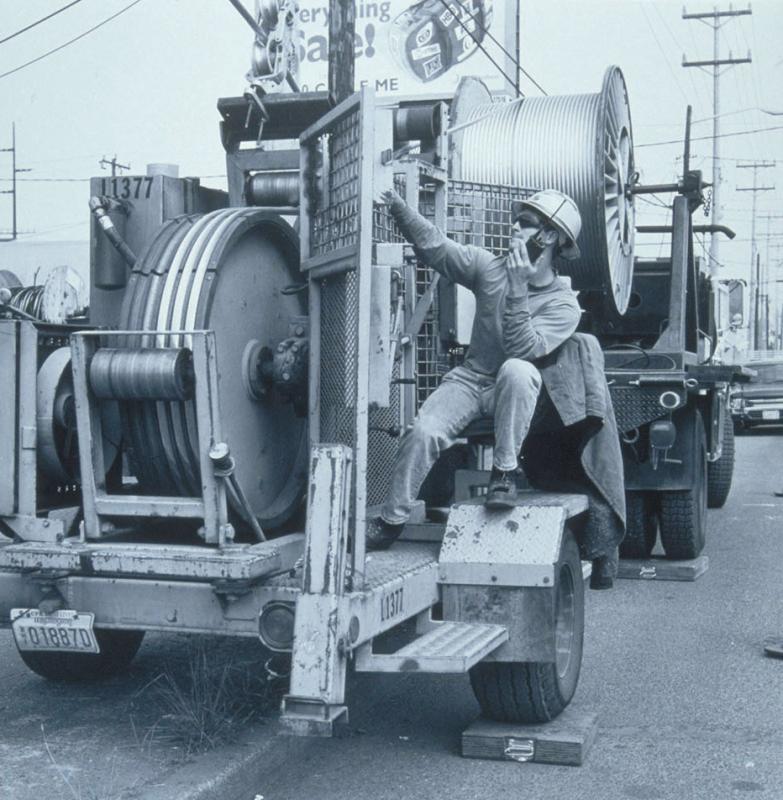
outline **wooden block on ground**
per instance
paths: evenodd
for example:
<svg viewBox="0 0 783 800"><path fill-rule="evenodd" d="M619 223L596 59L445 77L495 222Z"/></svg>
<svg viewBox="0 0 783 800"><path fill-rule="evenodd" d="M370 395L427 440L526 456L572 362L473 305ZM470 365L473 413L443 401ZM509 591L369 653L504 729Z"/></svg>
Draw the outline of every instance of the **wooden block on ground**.
<svg viewBox="0 0 783 800"><path fill-rule="evenodd" d="M519 723L501 723L479 718L462 733L462 753L463 757L575 766L582 765L597 733L597 714L568 707L561 715L551 722L537 725L526 725Z"/></svg>
<svg viewBox="0 0 783 800"><path fill-rule="evenodd" d="M617 578L651 580L682 581L694 581L706 572L709 566L709 558L705 555L701 555L694 559L686 560L668 560L664 558L653 558L644 560L626 559L620 559Z"/></svg>

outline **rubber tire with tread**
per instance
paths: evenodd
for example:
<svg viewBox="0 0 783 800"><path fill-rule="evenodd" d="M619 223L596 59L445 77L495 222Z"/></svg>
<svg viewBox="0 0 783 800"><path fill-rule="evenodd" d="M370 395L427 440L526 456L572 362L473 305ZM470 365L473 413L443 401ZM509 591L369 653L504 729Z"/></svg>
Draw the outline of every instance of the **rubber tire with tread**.
<svg viewBox="0 0 783 800"><path fill-rule="evenodd" d="M706 438L700 412L694 411L695 434L698 438L695 449L695 456L699 461L693 468L694 479L692 488L685 490L667 490L659 492L659 520L661 541L666 557L671 560L696 558L704 547L706 539L707 493L707 471Z"/></svg>
<svg viewBox="0 0 783 800"><path fill-rule="evenodd" d="M651 492L627 491L626 496L626 530L625 537L619 546L620 557L628 559L645 559L649 557L655 545L657 538L657 524L656 494Z"/></svg>
<svg viewBox="0 0 783 800"><path fill-rule="evenodd" d="M733 477L735 457L735 439L733 426L725 422L723 427L722 448L721 456L717 461L709 463L707 477L708 482L707 493L707 508L720 508L724 506L730 492Z"/></svg>
<svg viewBox="0 0 783 800"><path fill-rule="evenodd" d="M106 679L124 670L128 667L140 648L144 635L144 631L135 631L95 629L95 633L100 649L100 653L65 653L55 652L17 651L28 668L47 680L59 682L74 682Z"/></svg>
<svg viewBox="0 0 783 800"><path fill-rule="evenodd" d="M584 631L584 582L579 551L572 534L566 531L560 560L556 568L557 581L554 588L557 593L563 569L570 572L574 593L574 622L569 661L564 676L559 676L556 663L482 661L470 670L471 686L485 718L503 722L542 723L554 719L566 708L575 693L581 667Z"/></svg>

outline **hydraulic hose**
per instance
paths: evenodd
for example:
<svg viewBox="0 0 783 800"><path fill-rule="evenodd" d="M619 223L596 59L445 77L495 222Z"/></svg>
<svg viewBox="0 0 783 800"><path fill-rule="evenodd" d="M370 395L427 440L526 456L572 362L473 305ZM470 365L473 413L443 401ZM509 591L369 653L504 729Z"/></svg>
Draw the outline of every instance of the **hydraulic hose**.
<svg viewBox="0 0 783 800"><path fill-rule="evenodd" d="M136 256L120 235L111 219L108 212L112 203L110 198L103 196L92 196L89 201L90 210L108 239L129 266L133 268L136 262Z"/></svg>

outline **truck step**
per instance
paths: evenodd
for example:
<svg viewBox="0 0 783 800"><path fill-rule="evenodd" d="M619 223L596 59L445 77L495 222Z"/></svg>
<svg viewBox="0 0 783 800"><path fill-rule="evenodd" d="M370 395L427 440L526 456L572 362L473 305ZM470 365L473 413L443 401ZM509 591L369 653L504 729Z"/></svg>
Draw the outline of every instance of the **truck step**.
<svg viewBox="0 0 783 800"><path fill-rule="evenodd" d="M456 622L441 622L434 628L392 654L375 654L371 652L372 643L368 643L357 651L355 669L360 672L420 672L443 673L465 673L474 665L509 639L508 631L503 625Z"/></svg>

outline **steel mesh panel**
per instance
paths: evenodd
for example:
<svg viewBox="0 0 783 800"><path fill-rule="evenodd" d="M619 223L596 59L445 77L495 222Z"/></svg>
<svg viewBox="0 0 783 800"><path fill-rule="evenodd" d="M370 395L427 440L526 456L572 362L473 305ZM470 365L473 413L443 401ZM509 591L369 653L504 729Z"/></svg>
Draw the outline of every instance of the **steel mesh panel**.
<svg viewBox="0 0 783 800"><path fill-rule="evenodd" d="M396 383L400 376L401 361L397 360L393 366L390 390L390 403L388 408L372 409L368 416L368 461L366 490L368 505L376 505L385 501L391 479L393 466L401 437L390 435L389 431L399 429L401 418L402 390L400 384ZM405 239L400 232L387 207L375 205L373 211L373 243L405 243ZM394 175L394 189L403 197L407 196L406 175L398 173ZM404 284L398 288L404 293L407 288ZM404 282L404 272L398 278Z"/></svg>
<svg viewBox="0 0 783 800"><path fill-rule="evenodd" d="M311 149L311 161L317 161L320 154L323 189L317 193L323 203L312 213L310 225L310 250L312 256L322 255L339 249L358 244L359 230L359 206L361 131L360 111L356 110L339 119L328 133L309 145Z"/></svg>
<svg viewBox="0 0 783 800"><path fill-rule="evenodd" d="M386 498L391 479L393 466L400 441L399 431L401 408L401 390L399 384L393 383L400 375L400 361L396 361L393 369L389 408L373 409L369 414L367 488L367 505L381 504ZM394 429L398 432L396 436L390 434Z"/></svg>
<svg viewBox="0 0 783 800"><path fill-rule="evenodd" d="M631 387L621 387L611 386L610 391L616 418L618 431L624 433L646 423L667 415L668 411L660 405L658 399L661 392L661 388Z"/></svg>
<svg viewBox="0 0 783 800"><path fill-rule="evenodd" d="M416 405L417 411L426 399L438 386L442 377L448 370L448 363L440 345L438 326L438 297L436 293L429 311L416 337ZM419 212L433 223L435 219L435 187L432 183L426 182L419 187ZM433 270L422 263L416 262L416 296L417 300L423 295L432 281L434 274Z"/></svg>
<svg viewBox="0 0 783 800"><path fill-rule="evenodd" d="M508 251L511 227L511 203L532 195L532 190L506 186L485 184L462 181L451 181L449 185L447 228L448 235L462 244L474 245L490 251L496 255L501 255Z"/></svg>
<svg viewBox="0 0 783 800"><path fill-rule="evenodd" d="M357 376L358 314L357 277L354 270L326 278L321 281L321 350L320 367L321 441L333 443L341 443L352 447L355 442L355 409Z"/></svg>

